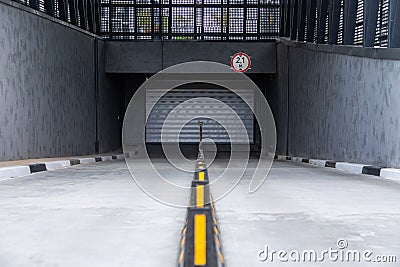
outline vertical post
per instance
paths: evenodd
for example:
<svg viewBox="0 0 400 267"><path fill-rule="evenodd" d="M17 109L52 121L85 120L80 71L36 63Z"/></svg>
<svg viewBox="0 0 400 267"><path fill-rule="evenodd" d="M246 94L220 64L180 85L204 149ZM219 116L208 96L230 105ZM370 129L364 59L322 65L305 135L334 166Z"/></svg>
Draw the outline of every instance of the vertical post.
<svg viewBox="0 0 400 267"><path fill-rule="evenodd" d="M202 142L203 136L202 130L203 126L203 122L199 121L198 123L199 127L199 138L200 144Z"/></svg>
<svg viewBox="0 0 400 267"><path fill-rule="evenodd" d="M94 32L98 34L100 34L101 17L100 16L100 0L93 0L94 2L94 15L93 13L94 21ZM109 16L111 15L110 12L110 8L109 11ZM111 25L108 26L111 27Z"/></svg>
<svg viewBox="0 0 400 267"><path fill-rule="evenodd" d="M328 1L326 0L317 0L317 9L318 13L317 18L317 43L324 43L325 41L326 26L326 22L328 14Z"/></svg>
<svg viewBox="0 0 400 267"><path fill-rule="evenodd" d="M93 12L94 9L93 8L92 0L87 0L87 14L88 30L91 32L95 31L94 30Z"/></svg>
<svg viewBox="0 0 400 267"><path fill-rule="evenodd" d="M257 3L258 3L257 8L257 39L260 40L261 38L261 9L260 4L261 6L261 0L258 0ZM281 31L283 28L282 26ZM281 36L283 36L282 34Z"/></svg>
<svg viewBox="0 0 400 267"><path fill-rule="evenodd" d="M227 25L226 30L226 40L229 40L230 24L230 0L227 0L227 12L226 17L227 15L226 21ZM204 20L202 20L202 25L204 25ZM203 13L204 15L204 10L202 11Z"/></svg>
<svg viewBox="0 0 400 267"><path fill-rule="evenodd" d="M150 19L151 23L150 24L151 34L150 39L153 40L155 39L155 33L154 28L155 30L154 23L155 15L154 13L155 9L154 0L150 0L151 5L150 12Z"/></svg>
<svg viewBox="0 0 400 267"><path fill-rule="evenodd" d="M316 0L308 0L307 9L307 32L306 41L309 42L313 42L314 40L315 31L316 17Z"/></svg>
<svg viewBox="0 0 400 267"><path fill-rule="evenodd" d="M67 19L67 9L66 5L65 0L58 0L58 6L59 14L59 18L64 21L68 20Z"/></svg>
<svg viewBox="0 0 400 267"><path fill-rule="evenodd" d="M114 39L113 30L114 32L113 25L113 15L114 17L113 11L115 11L115 15L117 13L116 10L115 6L111 4L110 6L109 4L109 15L108 20L109 30L110 36L109 34L110 39ZM135 25L135 32L137 35L137 19L136 14L138 13L135 13L135 20L136 18ZM97 0L100 2L101 4L101 0ZM136 38L137 40L137 36L136 34ZM135 9L136 11L136 8Z"/></svg>
<svg viewBox="0 0 400 267"><path fill-rule="evenodd" d="M298 33L298 40L301 41L305 41L305 35L306 19L307 3L306 1L308 0L299 0L298 7L298 15L299 19L298 26L299 24Z"/></svg>
<svg viewBox="0 0 400 267"><path fill-rule="evenodd" d="M400 4L398 0L389 0L389 30L388 43L388 47L393 48L400 48Z"/></svg>
<svg viewBox="0 0 400 267"><path fill-rule="evenodd" d="M379 2L381 1L373 0L364 0L364 35L363 46L366 47L372 47L374 46L376 31L378 15L379 7Z"/></svg>
<svg viewBox="0 0 400 267"><path fill-rule="evenodd" d="M169 34L169 40L173 39L172 32L172 18L173 20L172 11L172 0L170 0L168 1L169 7L168 5L169 10L168 17L168 30L167 30ZM138 12L134 13L137 14L137 13Z"/></svg>
<svg viewBox="0 0 400 267"><path fill-rule="evenodd" d="M55 17L55 8L53 0L45 0L44 2L45 10L46 14L51 15L49 16Z"/></svg>
<svg viewBox="0 0 400 267"><path fill-rule="evenodd" d="M163 18L162 13L163 15L163 9L161 4L161 0L158 0L159 7L158 10L158 17L159 15L158 22L158 26L159 40L163 40Z"/></svg>
<svg viewBox="0 0 400 267"><path fill-rule="evenodd" d="M204 159L204 155L202 147L203 132L202 134L203 126L203 122L201 121L198 122L199 128L199 144L198 155L198 159Z"/></svg>
<svg viewBox="0 0 400 267"><path fill-rule="evenodd" d="M331 44L337 44L339 28L340 20L341 0L329 0L329 23L328 28L329 26L328 43Z"/></svg>
<svg viewBox="0 0 400 267"><path fill-rule="evenodd" d="M343 40L343 44L346 45L353 45L354 43L354 39L356 23L357 9L358 0L345 0L344 3L344 23Z"/></svg>
<svg viewBox="0 0 400 267"><path fill-rule="evenodd" d="M291 20L290 16L291 12L291 0L283 0L286 2L285 19L285 30L284 28L285 33L284 37L289 37L290 35Z"/></svg>
<svg viewBox="0 0 400 267"><path fill-rule="evenodd" d="M244 40L248 39L247 38L246 36L247 30L246 32L247 24L247 0L242 0L244 1L243 14L243 30Z"/></svg>
<svg viewBox="0 0 400 267"><path fill-rule="evenodd" d="M37 10L39 10L39 0L30 0L29 2L29 6L34 9Z"/></svg>
<svg viewBox="0 0 400 267"><path fill-rule="evenodd" d="M71 23L74 25L77 25L78 20L77 19L77 11L76 0L68 0L70 12Z"/></svg>
<svg viewBox="0 0 400 267"><path fill-rule="evenodd" d="M85 29L86 31L87 27L87 23L86 8L86 0L78 0L78 7L80 18L80 28Z"/></svg>
<svg viewBox="0 0 400 267"><path fill-rule="evenodd" d="M194 12L194 16L193 21L194 19L193 25L194 35L193 39L196 40L197 40L197 6L196 8L197 4L197 0L194 0L194 7L193 5ZM221 28L221 40L222 38L222 25L220 26ZM223 17L221 16L221 24L223 19ZM222 6L221 9L222 11ZM221 14L220 12L220 16Z"/></svg>
<svg viewBox="0 0 400 267"><path fill-rule="evenodd" d="M286 9L285 1L283 0L280 3L280 32L279 34L282 38L285 34L285 30L284 32L286 20L286 12L285 7ZM258 26L260 22L260 12L258 11ZM258 10L261 8L259 6L260 4L260 0L258 0ZM256 31L258 32L259 35L260 33L260 31Z"/></svg>
<svg viewBox="0 0 400 267"><path fill-rule="evenodd" d="M298 24L297 25L298 21L297 17L298 11L298 1L300 0L292 0L291 11L291 26L290 39L292 40L296 40L297 36Z"/></svg>

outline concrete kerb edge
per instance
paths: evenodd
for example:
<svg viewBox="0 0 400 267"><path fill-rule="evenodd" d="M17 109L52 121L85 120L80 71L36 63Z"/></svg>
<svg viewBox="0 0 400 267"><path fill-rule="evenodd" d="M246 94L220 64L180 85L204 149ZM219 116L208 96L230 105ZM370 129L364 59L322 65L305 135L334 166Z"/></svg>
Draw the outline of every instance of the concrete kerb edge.
<svg viewBox="0 0 400 267"><path fill-rule="evenodd" d="M68 159L55 161L47 161L36 163L29 164L25 165L21 165L9 167L0 167L0 181L15 178L22 177L31 174L41 172L57 170L71 167L82 164L88 164L100 162L105 161L110 161L126 159L124 154L116 154L114 155L103 156L89 157L76 157Z"/></svg>
<svg viewBox="0 0 400 267"><path fill-rule="evenodd" d="M299 157L295 157L283 155L275 155L275 159L291 161L303 163L313 165L319 167L323 167L336 169L350 173L357 174L361 174L383 178L383 179L398 182L400 182L400 169L392 168L388 168L370 165L368 164L363 164L346 162L342 162L330 160L314 159L305 158Z"/></svg>

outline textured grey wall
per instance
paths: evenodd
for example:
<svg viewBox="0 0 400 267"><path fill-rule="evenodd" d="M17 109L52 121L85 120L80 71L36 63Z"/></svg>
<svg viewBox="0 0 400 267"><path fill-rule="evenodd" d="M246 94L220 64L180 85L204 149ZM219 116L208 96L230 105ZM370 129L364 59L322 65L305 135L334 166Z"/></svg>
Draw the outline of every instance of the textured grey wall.
<svg viewBox="0 0 400 267"><path fill-rule="evenodd" d="M269 89L270 95L267 99L269 103L274 114L275 122L276 123L277 139L276 153L283 155L286 155L288 152L287 142L288 138L287 134L288 132L288 69L287 59L288 53L288 48L283 44L278 44L277 47L277 72L275 86Z"/></svg>
<svg viewBox="0 0 400 267"><path fill-rule="evenodd" d="M223 42L190 42L186 41L154 42L147 41L139 42L106 42L106 72L111 73L155 73L164 68L180 63L191 61L211 61L218 62L229 65L230 61L230 56L237 52L245 52L251 57L252 61L251 69L247 73L276 73L276 43L265 43Z"/></svg>
<svg viewBox="0 0 400 267"><path fill-rule="evenodd" d="M99 152L107 152L115 149L121 146L122 125L124 110L124 90L123 77L117 75L107 74L104 71L104 65L105 41L98 41L98 84L99 88L98 95L98 130Z"/></svg>
<svg viewBox="0 0 400 267"><path fill-rule="evenodd" d="M6 2L0 1L0 8L0 160L5 160L95 153L96 129L96 118L95 41L94 37L64 25L55 22L45 16L39 16L13 6L9 6ZM118 121L115 109L116 101L121 101L112 94L114 84L108 80L104 73L104 68L100 68L99 75L99 126L104 128L99 128L100 151L106 151L119 147L120 129L115 129ZM101 40L99 46L103 45Z"/></svg>
<svg viewBox="0 0 400 267"><path fill-rule="evenodd" d="M288 60L289 66L289 155L382 165L391 166L400 166L400 77L400 61L350 56L336 53L319 52L306 48L288 47L280 43L278 47L278 62L284 62ZM281 79L285 79L285 70L280 68L279 73ZM281 80L279 91L286 90L285 85ZM287 59L284 50L288 49L289 53Z"/></svg>
<svg viewBox="0 0 400 267"><path fill-rule="evenodd" d="M55 156L74 154L90 153L94 152L95 133L94 63L93 38L81 33L38 16L0 2L0 136L0 160Z"/></svg>

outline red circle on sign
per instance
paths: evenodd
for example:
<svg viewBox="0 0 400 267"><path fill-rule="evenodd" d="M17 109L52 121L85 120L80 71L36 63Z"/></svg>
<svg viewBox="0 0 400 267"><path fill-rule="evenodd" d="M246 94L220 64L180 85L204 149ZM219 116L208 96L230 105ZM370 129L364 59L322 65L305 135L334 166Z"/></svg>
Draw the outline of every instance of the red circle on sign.
<svg viewBox="0 0 400 267"><path fill-rule="evenodd" d="M237 52L239 53L235 53L231 58L230 63L232 69L237 72L245 72L250 69L251 64L251 60L249 56L245 53L241 52ZM246 58L248 61L248 65L245 69L241 70L235 68L234 65L234 59L238 56L242 56L246 57Z"/></svg>

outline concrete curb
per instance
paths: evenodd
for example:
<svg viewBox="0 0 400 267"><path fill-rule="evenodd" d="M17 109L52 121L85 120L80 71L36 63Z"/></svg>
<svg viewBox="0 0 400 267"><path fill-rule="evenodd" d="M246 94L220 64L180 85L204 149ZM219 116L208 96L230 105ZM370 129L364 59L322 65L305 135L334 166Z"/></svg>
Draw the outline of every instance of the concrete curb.
<svg viewBox="0 0 400 267"><path fill-rule="evenodd" d="M64 161L59 161L47 162L45 163L46 169L47 170L54 170L61 169L66 167L70 167L71 165L69 160L62 160Z"/></svg>
<svg viewBox="0 0 400 267"><path fill-rule="evenodd" d="M20 177L34 173L62 169L81 164L87 164L105 161L109 161L125 159L124 154L118 154L114 155L104 156L91 157L77 158L73 158L65 160L53 161L43 162L26 165L17 166L9 167L4 167L0 168L0 181L12 178Z"/></svg>
<svg viewBox="0 0 400 267"><path fill-rule="evenodd" d="M325 160L311 159L310 158L309 163L316 166L325 167L326 162Z"/></svg>
<svg viewBox="0 0 400 267"><path fill-rule="evenodd" d="M0 181L3 180L15 177L29 175L27 174L31 174L30 167L28 166L16 166L14 167L8 167L0 168Z"/></svg>
<svg viewBox="0 0 400 267"><path fill-rule="evenodd" d="M355 163L343 162L338 162L330 160L312 159L305 158L299 157L294 157L282 155L276 155L274 159L285 160L290 160L296 162L308 163L315 166L332 168L351 173L356 174L362 174L380 177L383 178L398 182L400 182L400 169L390 168L385 168L377 166L367 165Z"/></svg>
<svg viewBox="0 0 400 267"><path fill-rule="evenodd" d="M96 162L95 158L82 158L78 159L81 165L82 164L87 164L94 163Z"/></svg>
<svg viewBox="0 0 400 267"><path fill-rule="evenodd" d="M394 181L400 182L400 169L386 168L384 168L380 170L380 176L391 180L396 180Z"/></svg>
<svg viewBox="0 0 400 267"><path fill-rule="evenodd" d="M349 172L358 174L362 174L362 172L364 165L360 164L349 163L345 162L337 162L336 164L336 168L340 170L348 171Z"/></svg>

